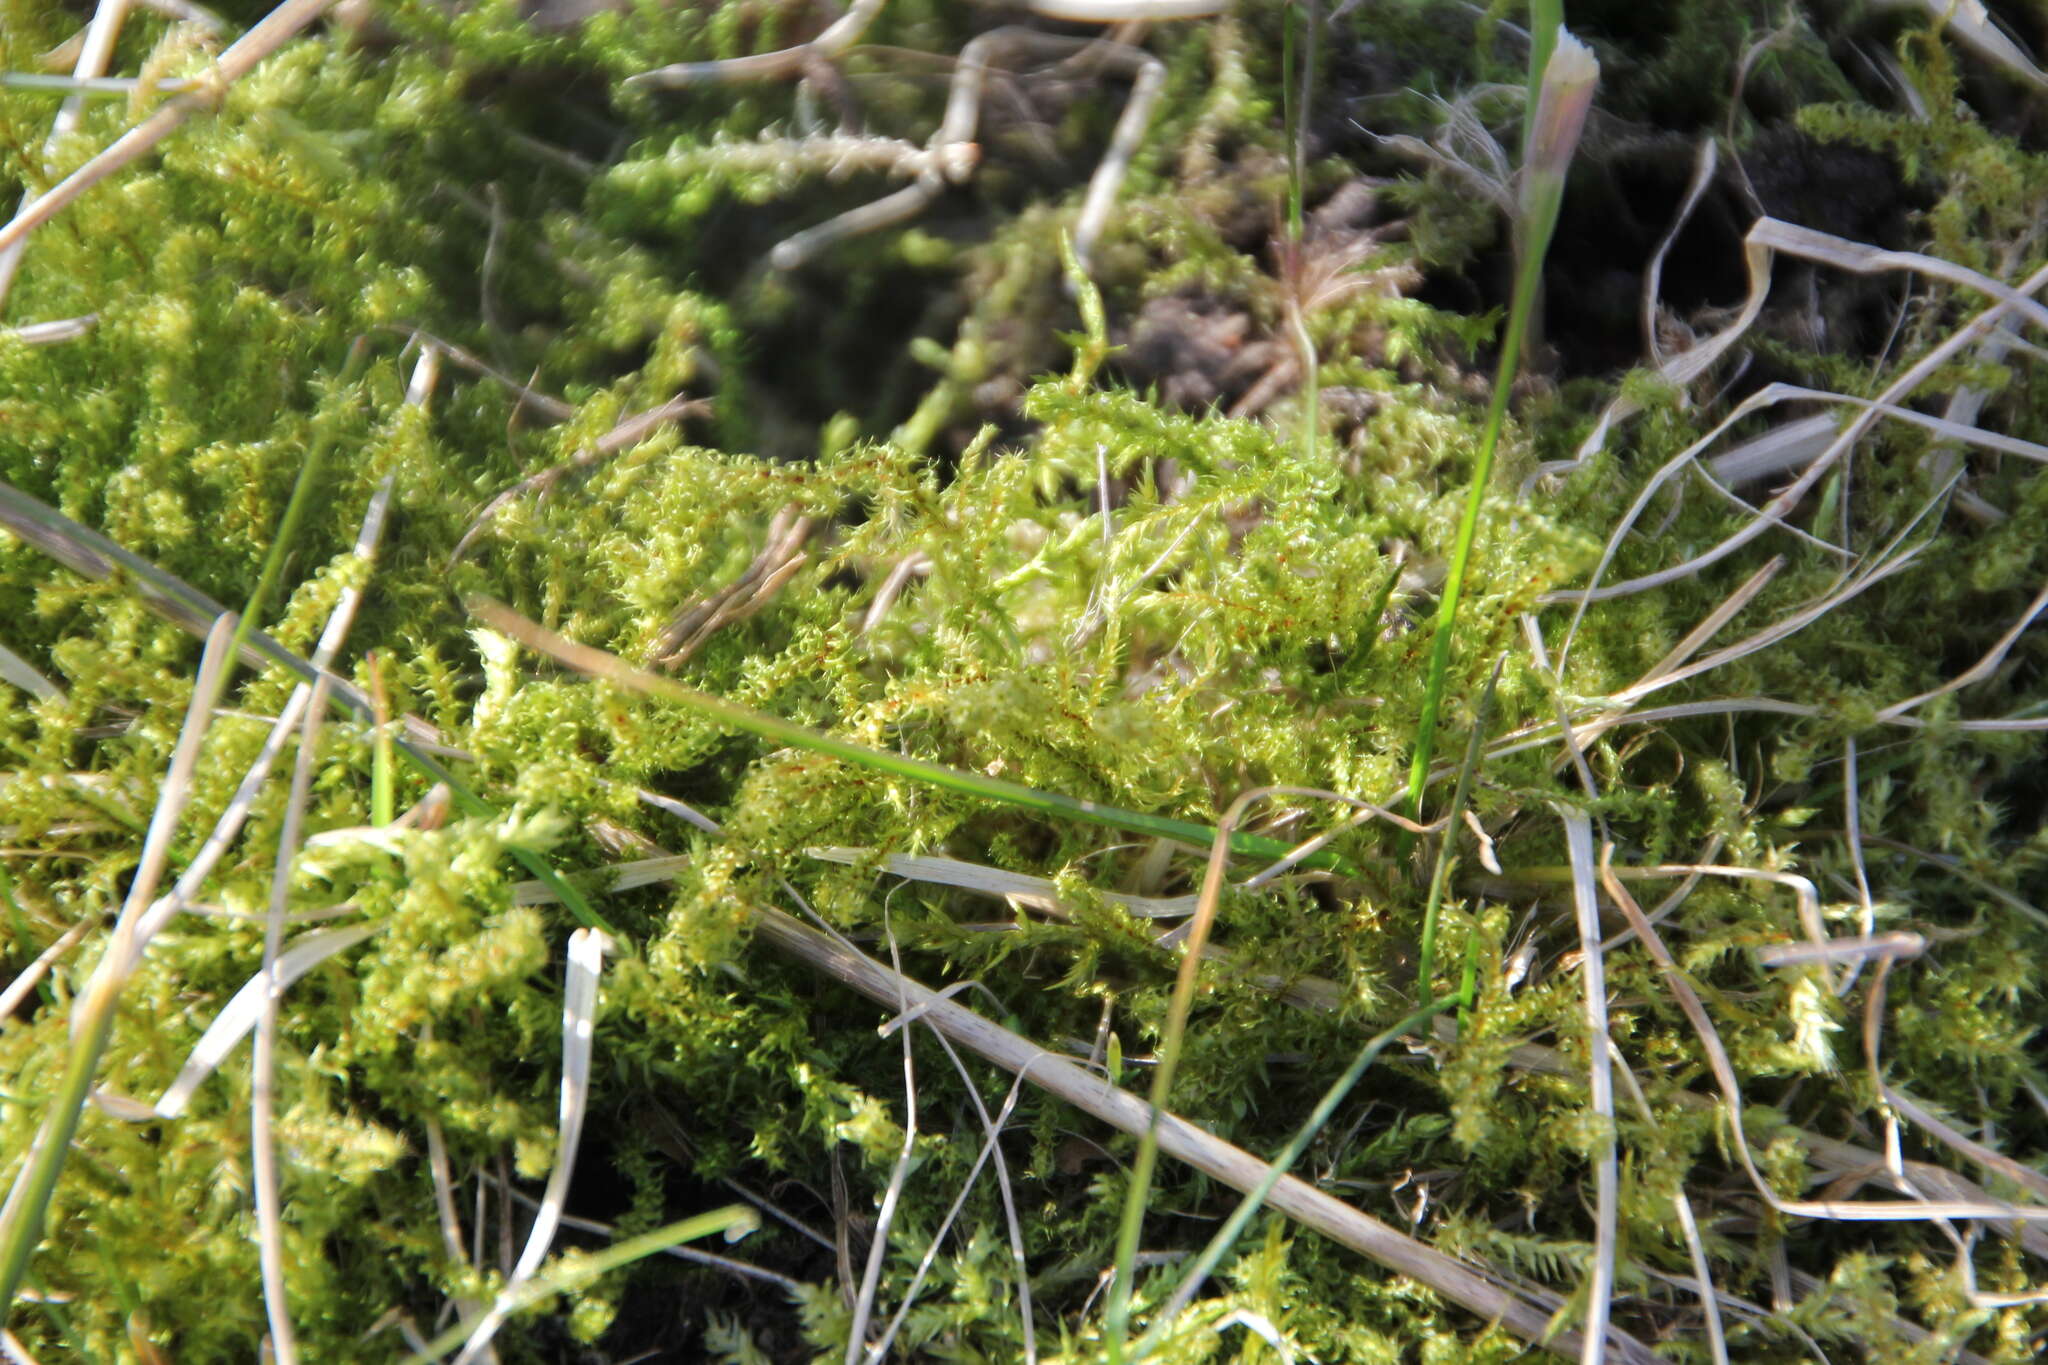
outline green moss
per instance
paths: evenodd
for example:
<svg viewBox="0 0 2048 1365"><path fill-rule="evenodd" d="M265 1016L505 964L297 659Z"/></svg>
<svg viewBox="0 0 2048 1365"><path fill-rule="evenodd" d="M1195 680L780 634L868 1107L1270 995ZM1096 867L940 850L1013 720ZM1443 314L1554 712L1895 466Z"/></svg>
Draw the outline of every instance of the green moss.
<svg viewBox="0 0 2048 1365"><path fill-rule="evenodd" d="M676 671L693 687L871 745L1121 807L1205 822L1261 785L1324 788L1378 803L1401 791L1419 707L1428 612L1471 457L1493 316L1337 290L1310 317L1324 386L1362 395L1355 416L1327 408L1319 454L1305 457L1284 398L1266 417L1188 413L1167 405L1129 350L1075 364L1059 235L1120 96L1027 82L1045 159L1027 150L1030 119L995 126L986 175L911 228L837 247L824 267L771 279L763 245L887 185L834 181L778 85L611 94L621 76L672 60L741 54L803 37L815 17L765 3L610 12L548 32L504 4L398 7L287 49L196 123L37 235L10 300L10 319L97 314L86 336L46 347L0 338L0 476L228 603L252 586L307 446L326 434L319 508L289 550L290 592L262 624L305 653L344 587L368 592L343 670L368 681L363 652L501 814L349 835L369 819L370 748L364 726L332 723L296 879L296 909L346 902L380 927L290 989L278 1067L293 1316L308 1358L355 1358L362 1332L393 1307L423 1323L494 1275L450 1262L437 1225L424 1131L437 1123L462 1182L535 1181L552 1154L567 911L531 901L515 852L589 870L653 846L690 857L672 882L607 899L624 936L604 989L591 1124L574 1206L629 1234L725 1200L721 1179L771 1194L856 1257L908 1123L897 1040L876 1010L757 950L752 909L788 884L830 924L929 983L979 979L1013 1028L1085 1048L1109 1006L1127 1082L1152 1057L1176 960L1100 892L1191 890L1200 860L735 736L471 633L460 595L487 593L638 662L688 605L739 579L786 508L814 520L808 560ZM2048 572L2036 463L1970 455L1961 467L2005 521L1931 518L1904 570L1770 648L1657 694L1655 703L1759 697L1814 704L1799 718L1739 710L1618 727L1589 744L1590 798L1549 749L1489 759L1474 806L1503 872L1466 857L1453 880L1445 963L1476 943L1480 991L1458 1044L1383 1060L1307 1172L1396 1226L1567 1299L1591 1257L1587 1157L1609 1132L1575 1078L1510 1065L1531 1040L1582 1071L1590 1054L1550 801L1586 804L1623 867L1692 862L1798 871L1834 932L1912 928L1934 946L1890 973L1884 1079L2024 1162L2045 1143L2038 1057L2039 736L1964 727L2040 706L2038 630L1916 729L1879 720L1969 667L2019 615ZM1971 1308L1927 1226L1792 1223L1759 1211L1702 1096L1710 1077L1664 978L1633 948L1608 955L1615 1037L1649 1106L1616 1120L1630 1329L1703 1359L1670 1197L1691 1192L1719 1286L1772 1303L1780 1251L1791 1299L1767 1318L1730 1317L1731 1350L1746 1359L1797 1358L1798 1333L1875 1358L1930 1358L1957 1342L1994 1359L2029 1359L2040 1310ZM41 702L0 686L0 946L18 971L73 924L112 916L133 870L189 694L196 646L120 582L90 583L0 539L6 642L63 687ZM252 1239L247 1075L237 1060L182 1120L131 1126L90 1112L34 1268L47 1305L10 1320L42 1360L120 1357L138 1321L178 1359L245 1359L264 1332ZM1519 619L1534 613L1554 659L1568 615L1544 595L1583 582L1645 472L1698 439L1710 407L1640 379L1648 410L1558 490L1516 493L1538 460L1566 452L1607 385L1540 391L1512 426L1455 647L1447 753L1507 655L1494 715L1501 734L1626 686L1659 661L1761 557L1598 606L1560 683L1530 660ZM1253 1151L1272 1151L1362 1037L1407 1011L1427 866L1371 825L1341 835L1356 874L1230 894L1220 938L1238 960L1206 986L1174 1107ZM1302 292L1247 221L1272 221L1286 189L1276 140L1277 17L1263 9L1161 38L1170 73L1154 132L1098 259L1109 333L1161 301L1199 299L1269 339ZM1792 893L1745 880L1704 883L1666 926L1753 1106L1752 1139L1787 1197L1804 1196L1811 1167L1791 1126L1850 1139L1874 1120L1858 995L1753 950L1802 936ZM2012 280L2039 265L2038 156L1971 112L1948 48L1910 32L1900 48L1931 118L1850 103L1802 46L1765 73L1820 139L1881 150L1930 189L1914 240ZM1267 1216L1167 1358L1259 1357L1241 1327L1265 1321L1319 1360L1508 1360L1523 1348L1413 1285ZM839 1358L850 1321L835 1253L775 1224L734 1251L807 1286L742 1302L711 1271L648 1265L509 1333L511 1359L656 1345L733 1360ZM1095 1358L1091 1310L1133 1144L1027 1093L1005 1147L1045 1358ZM187 917L129 987L101 1084L153 1101L261 955L260 923ZM906 1359L1017 1358L1019 1291L1001 1204L985 1178L940 1249L899 1341ZM900 1302L984 1138L959 1076L915 1031L916 1152L879 1301ZM1740 16L1718 7L1638 33L1610 15L1616 115L1706 122ZM955 51L978 17L956 5L892 4L849 59L873 132L922 142L939 116L941 86L900 50ZM0 1151L23 1152L102 942L96 929L0 1031ZM1903 533L1942 487L1936 449L1901 425L1860 443L1840 515L1800 523L1863 554ZM821 844L933 854L1059 879L1066 920L805 856ZM1359 265L1459 270L1498 246L1499 226L1440 178L1412 182L1406 235L1392 233ZM1762 361L1869 396L1975 305L1935 285L1883 360L1759 342ZM212 736L174 871L245 768L289 679L251 676ZM497 511L458 563L454 546L498 492L682 391L716 405ZM1648 573L1713 545L1737 518L1694 488L1617 544L1607 580ZM1503 64L1418 5L1373 32L1441 94ZM1914 399L1933 410L1960 386L1986 393L1987 426L2043 440L2030 357L1947 366ZM1708 649L1838 587L1841 558L1807 541L1774 539L1786 563ZM246 915L266 903L285 798L280 782L201 896ZM449 364L424 408L404 405L415 331L458 346L571 408L554 425L507 385ZM1207 1180L1169 1170L1157 1184L1146 1249L1191 1248L1226 1206ZM61 15L19 0L0 9L0 58L18 70L65 36ZM48 98L0 92L0 149L35 184ZM372 488L393 479L395 522L373 569L348 554ZM2033 1269L2012 1245L1985 1237L1979 1287L2020 1293ZM1846 743L1859 748L1860 873L1837 831ZM91 105L58 170L103 144L128 116ZM726 828L716 840L657 813L636 787L689 801ZM1297 801L1266 808L1280 837L1329 828L1338 813ZM137 15L116 64L140 65L165 22ZM1341 45L1320 95L1336 103L1364 59ZM1306 1012L1269 987L1317 976L1335 984ZM1311 205L1353 174L1335 158L1311 169ZM991 1110L1007 1082L969 1069Z"/></svg>

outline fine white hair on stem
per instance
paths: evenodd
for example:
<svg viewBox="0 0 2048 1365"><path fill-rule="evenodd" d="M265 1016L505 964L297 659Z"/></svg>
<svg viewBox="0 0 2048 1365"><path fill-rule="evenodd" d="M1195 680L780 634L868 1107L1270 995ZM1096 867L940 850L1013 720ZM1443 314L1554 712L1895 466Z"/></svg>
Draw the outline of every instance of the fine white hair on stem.
<svg viewBox="0 0 2048 1365"><path fill-rule="evenodd" d="M1603 1359L1615 1278L1619 1177L1606 994L1591 823L1582 810L1560 803L1553 803L1566 831L1580 944L1585 1017L1588 1033L1589 1105L1604 1129L1594 1159L1595 1185L1595 1242L1581 1352L1582 1365L1598 1365Z"/></svg>
<svg viewBox="0 0 2048 1365"><path fill-rule="evenodd" d="M534 1277L551 1246L563 1212L587 1113L595 1021L604 954L610 942L601 931L586 927L575 930L569 939L563 1001L562 1069L559 1126L556 1155L540 1207L519 1258L500 1293L469 1335L454 1365L470 1365L484 1352L498 1329L523 1297L520 1290Z"/></svg>

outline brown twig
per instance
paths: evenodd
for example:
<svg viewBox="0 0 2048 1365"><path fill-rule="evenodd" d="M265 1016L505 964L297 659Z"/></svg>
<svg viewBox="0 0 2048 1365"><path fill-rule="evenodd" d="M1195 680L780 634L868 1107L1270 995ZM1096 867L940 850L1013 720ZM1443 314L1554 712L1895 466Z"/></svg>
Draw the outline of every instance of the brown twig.
<svg viewBox="0 0 2048 1365"><path fill-rule="evenodd" d="M801 550L815 524L815 517L799 514L798 505L792 502L778 511L770 522L764 547L741 576L732 583L692 602L676 615L647 653L649 666L675 668L688 661L718 630L759 613L811 558Z"/></svg>
<svg viewBox="0 0 2048 1365"><path fill-rule="evenodd" d="M223 52L196 92L173 99L21 210L12 221L0 229L0 253L9 250L35 228L49 221L96 183L148 153L198 111L216 109L228 86L244 75L319 16L331 0L286 0Z"/></svg>
<svg viewBox="0 0 2048 1365"><path fill-rule="evenodd" d="M487 503L458 541L448 560L450 568L460 560L477 536L506 505L529 492L544 491L568 475L587 468L640 442L664 423L710 412L709 400L677 397L662 405L626 419L565 462L545 469L500 492Z"/></svg>
<svg viewBox="0 0 2048 1365"><path fill-rule="evenodd" d="M914 1007L922 1019L959 1044L1122 1131L1137 1135L1152 1122L1152 1108L1140 1098L911 980L771 907L753 911L758 935L773 946L891 1008ZM1489 1321L1497 1321L1524 1339L1564 1355L1578 1354L1577 1332L1549 1333L1548 1315L1466 1265L1298 1179L1284 1176L1268 1197L1269 1204L1299 1222L1397 1272L1426 1285ZM1156 1128L1160 1150L1237 1190L1250 1191L1265 1177L1268 1163L1171 1113L1160 1113ZM1657 1359L1640 1343L1614 1330L1608 1336L1609 1360L1650 1365Z"/></svg>

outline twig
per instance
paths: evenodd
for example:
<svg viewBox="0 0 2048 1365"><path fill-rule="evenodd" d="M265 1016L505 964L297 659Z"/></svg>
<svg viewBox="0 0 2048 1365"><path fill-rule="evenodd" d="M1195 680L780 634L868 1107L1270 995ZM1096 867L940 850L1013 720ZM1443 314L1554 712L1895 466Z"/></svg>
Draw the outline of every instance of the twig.
<svg viewBox="0 0 2048 1365"><path fill-rule="evenodd" d="M568 460L530 476L495 495L476 516L449 555L449 566L459 561L475 539L504 507L529 492L545 491L571 473L583 470L644 440L661 424L707 413L711 409L708 400L677 397L653 409L628 417Z"/></svg>
<svg viewBox="0 0 2048 1365"><path fill-rule="evenodd" d="M806 62L816 57L833 58L857 41L879 12L886 0L855 0L846 13L808 42L787 49L723 60L674 64L628 77L623 84L679 88L711 81L725 82L786 76L800 71Z"/></svg>
<svg viewBox="0 0 2048 1365"><path fill-rule="evenodd" d="M205 80L206 94L184 94L169 102L20 211L12 221L0 229L0 253L10 249L37 227L50 220L96 183L148 153L198 111L215 109L228 87L318 17L331 0L286 0L221 54Z"/></svg>
<svg viewBox="0 0 2048 1365"><path fill-rule="evenodd" d="M1089 1073L1086 1069L909 980L901 980L881 964L769 907L754 910L758 934L768 943L893 1009L904 999L924 1007L926 1019L958 1043L1122 1131L1140 1134L1153 1120L1147 1101ZM1547 1315L1465 1265L1291 1176L1277 1182L1267 1202L1297 1221L1432 1289L1489 1321L1496 1320L1526 1340L1563 1353L1578 1353L1577 1332L1548 1335ZM1157 1123L1159 1150L1236 1189L1249 1192L1266 1175L1267 1163L1171 1113L1161 1113ZM1610 1334L1611 1359L1635 1365L1654 1365L1655 1357L1641 1344L1617 1331Z"/></svg>
<svg viewBox="0 0 2048 1365"><path fill-rule="evenodd" d="M722 628L760 613L810 559L801 549L817 521L812 516L800 514L798 504L791 503L778 510L768 526L764 547L736 581L695 601L678 613L647 652L648 664L672 669L687 661Z"/></svg>
<svg viewBox="0 0 2048 1365"><path fill-rule="evenodd" d="M100 0L86 31L73 72L75 81L91 81L104 75L115 42L129 8L127 0ZM65 138L75 130L84 110L83 92L71 94L60 107L43 148L42 157L47 164ZM25 238L0 249L0 308L3 308L26 245ZM34 200L25 190L17 213L27 210Z"/></svg>

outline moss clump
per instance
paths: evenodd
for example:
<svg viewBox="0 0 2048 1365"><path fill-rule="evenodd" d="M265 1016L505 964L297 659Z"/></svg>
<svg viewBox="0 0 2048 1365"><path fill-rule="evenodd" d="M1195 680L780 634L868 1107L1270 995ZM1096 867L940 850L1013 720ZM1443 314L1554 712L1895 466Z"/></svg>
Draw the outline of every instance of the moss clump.
<svg viewBox="0 0 2048 1365"><path fill-rule="evenodd" d="M591 1122L572 1211L627 1235L727 1200L723 1180L772 1201L823 1240L775 1224L735 1251L794 1285L648 1264L501 1339L507 1358L840 1359L853 1326L841 1280L906 1139L902 1053L875 1010L752 948L755 909L794 895L925 982L979 980L1013 1028L1050 1046L1097 1040L1130 1079L1157 1046L1177 958L1107 893L1192 891L1201 852L1135 842L738 737L699 716L556 671L476 629L460 595L478 591L635 662L749 573L772 529L800 526L772 582L674 669L689 686L877 747L1127 809L1212 823L1240 792L1265 784L1323 789L1378 803L1404 787L1433 593L1451 539L1485 389L1503 226L1458 198L1455 170L1416 172L1399 190L1350 183L1393 156L1349 124L1423 134L1426 104L1513 67L1492 21L1469 33L1432 6L1349 18L1326 33L1304 247L1276 237L1286 166L1274 133L1279 19L1264 10L1161 34L1169 73L1155 130L1097 259L1109 319L1093 334L1063 290L1058 244L1114 112L1101 86L1033 70L992 106L985 174L918 225L838 247L823 266L772 276L764 244L862 199L886 179L822 180L797 93L746 85L673 96L615 93L623 76L802 39L800 5L607 11L567 28L497 5L400 5L295 45L33 240L9 316L94 315L87 335L56 346L0 336L0 476L216 597L239 603L253 583L306 450L326 442L324 513L289 548L295 591L262 625L307 653L348 586L368 594L342 670L418 718L496 812L372 832L369 732L330 724L317 759L295 910L345 905L378 932L284 998L277 1128L287 1159L288 1290L308 1358L352 1358L390 1310L488 1296L525 1218L499 1183L540 1177L553 1151L562 943L574 921L523 881L522 856L580 875L623 857L686 855L667 881L606 899L621 938L598 1025ZM1830 1140L1871 1145L1880 1080L2023 1165L2047 1135L2039 1075L2041 637L2028 631L1967 687L1893 716L1991 651L2048 577L2039 464L1891 423L1797 513L1781 566L1707 651L1840 593L1847 574L1909 547L1914 556L1769 646L1677 683L1589 740L1580 770L1552 744L1489 755L1473 785L1498 871L1467 852L1452 881L1439 991L1473 962L1478 997L1454 1041L1383 1059L1306 1171L1349 1200L1545 1299L1571 1305L1593 1255L1587 1163L1611 1131L1625 1153L1617 1324L1704 1360L1673 1195L1686 1191L1717 1287L1772 1314L1728 1310L1731 1353L1797 1359L1808 1343L1899 1358L2029 1359L2041 1310L1973 1303L1925 1223L1823 1223L1773 1213L1749 1185L1698 1042L1666 979L1637 947L1606 955L1613 1036L1634 1084L1611 1125L1594 1114L1563 842L1551 803L1570 800L1602 826L1622 869L1705 863L1799 876L1832 934L1898 928L1932 945L1886 977L1878 1070L1860 1050L1873 972L1766 968L1754 950L1804 935L1782 883L1710 878L1663 929L1743 1084L1748 1140L1781 1198L1868 1174L1821 1155ZM3 642L59 686L44 698L0 686L0 953L24 966L121 905L190 691L196 647L131 585L54 570L28 542L0 539ZM1698 440L1720 408L1645 379L1643 413L1558 487L1519 491L1585 434L1609 377L1529 386L1495 494L1457 643L1442 751L1456 753L1503 654L1497 739L1598 704L1649 673L1765 556L1740 557L1570 616L1550 595L1583 584L1648 471ZM141 1126L89 1112L12 1328L42 1359L112 1359L147 1337L184 1360L243 1358L264 1333L251 1214L248 1070L234 1063L181 1119ZM1416 941L1433 845L1367 825L1340 835L1342 870L1225 895L1228 968L1206 976L1174 1106L1234 1142L1273 1151L1361 1040L1413 1007ZM1974 114L1947 48L1910 30L1900 66L1926 121L1851 101L1819 44L1760 77L1738 134L1759 157L1854 147L1892 159L1927 211L1906 225L1914 243L2008 280L2043 250L2031 233L2042 175L2025 131ZM1270 1324L1320 1360L1509 1359L1525 1348L1411 1284L1271 1218L1240 1247L1168 1353L1215 1353L1218 1324ZM188 915L129 986L101 1083L151 1101L256 965L286 794L277 782ZM1004 1140L1041 1351L1101 1353L1091 1291L1109 1257L1131 1144L1027 1092ZM1588 17L1613 93L1583 177L1626 182L1632 135L1689 133L1724 114L1719 79L1740 17L1711 5L1668 30ZM939 1246L896 1343L905 1358L1016 1359L1023 1349L1004 1203L983 1179ZM966 1078L913 1030L912 1169L880 1269L880 1303L900 1304L984 1134L965 1086L996 1109L1007 1079ZM979 24L961 7L897 0L845 66L871 134L921 142L937 120L942 84L900 51L952 52ZM103 941L91 926L0 1030L0 1152L24 1152ZM1767 312L1752 352L1774 377L1823 379L1865 398L1977 305L1931 285L1882 355L1827 348L1791 307ZM291 680L250 676L209 740L172 864L182 865L258 748ZM1696 489L1652 507L1604 575L1650 574L1715 545L1747 515ZM1999 432L2043 441L2031 356L2021 347L1943 369L1918 404L1972 391ZM42 185L114 135L127 113L103 102L45 167L44 96L0 92L0 145L23 183ZM1063 915L879 874L890 854L936 855L1057 880ZM710 414L669 424L505 504L454 554L503 488L585 453L630 415L697 394ZM1147 1250L1183 1250L1226 1206L1207 1181L1164 1173ZM431 1125L486 1239L481 1267L448 1257L426 1156ZM66 37L64 16L9 0L0 55L10 70ZM187 37L138 14L115 66L198 68ZM1613 341L1557 273L1550 321L1567 362ZM1996 1234L1974 1247L1976 1288L2019 1294L2033 1243ZM1284 324L1296 312L1321 356L1311 447L1301 441L1300 366ZM424 404L404 400L421 342L457 348L499 377L449 361ZM386 478L396 516L374 569L347 551ZM1336 825L1305 799L1264 807L1261 830L1284 840ZM1997 1197L2026 1197L1909 1126L1907 1158L1967 1170ZM689 802L723 826L715 838L649 805Z"/></svg>

